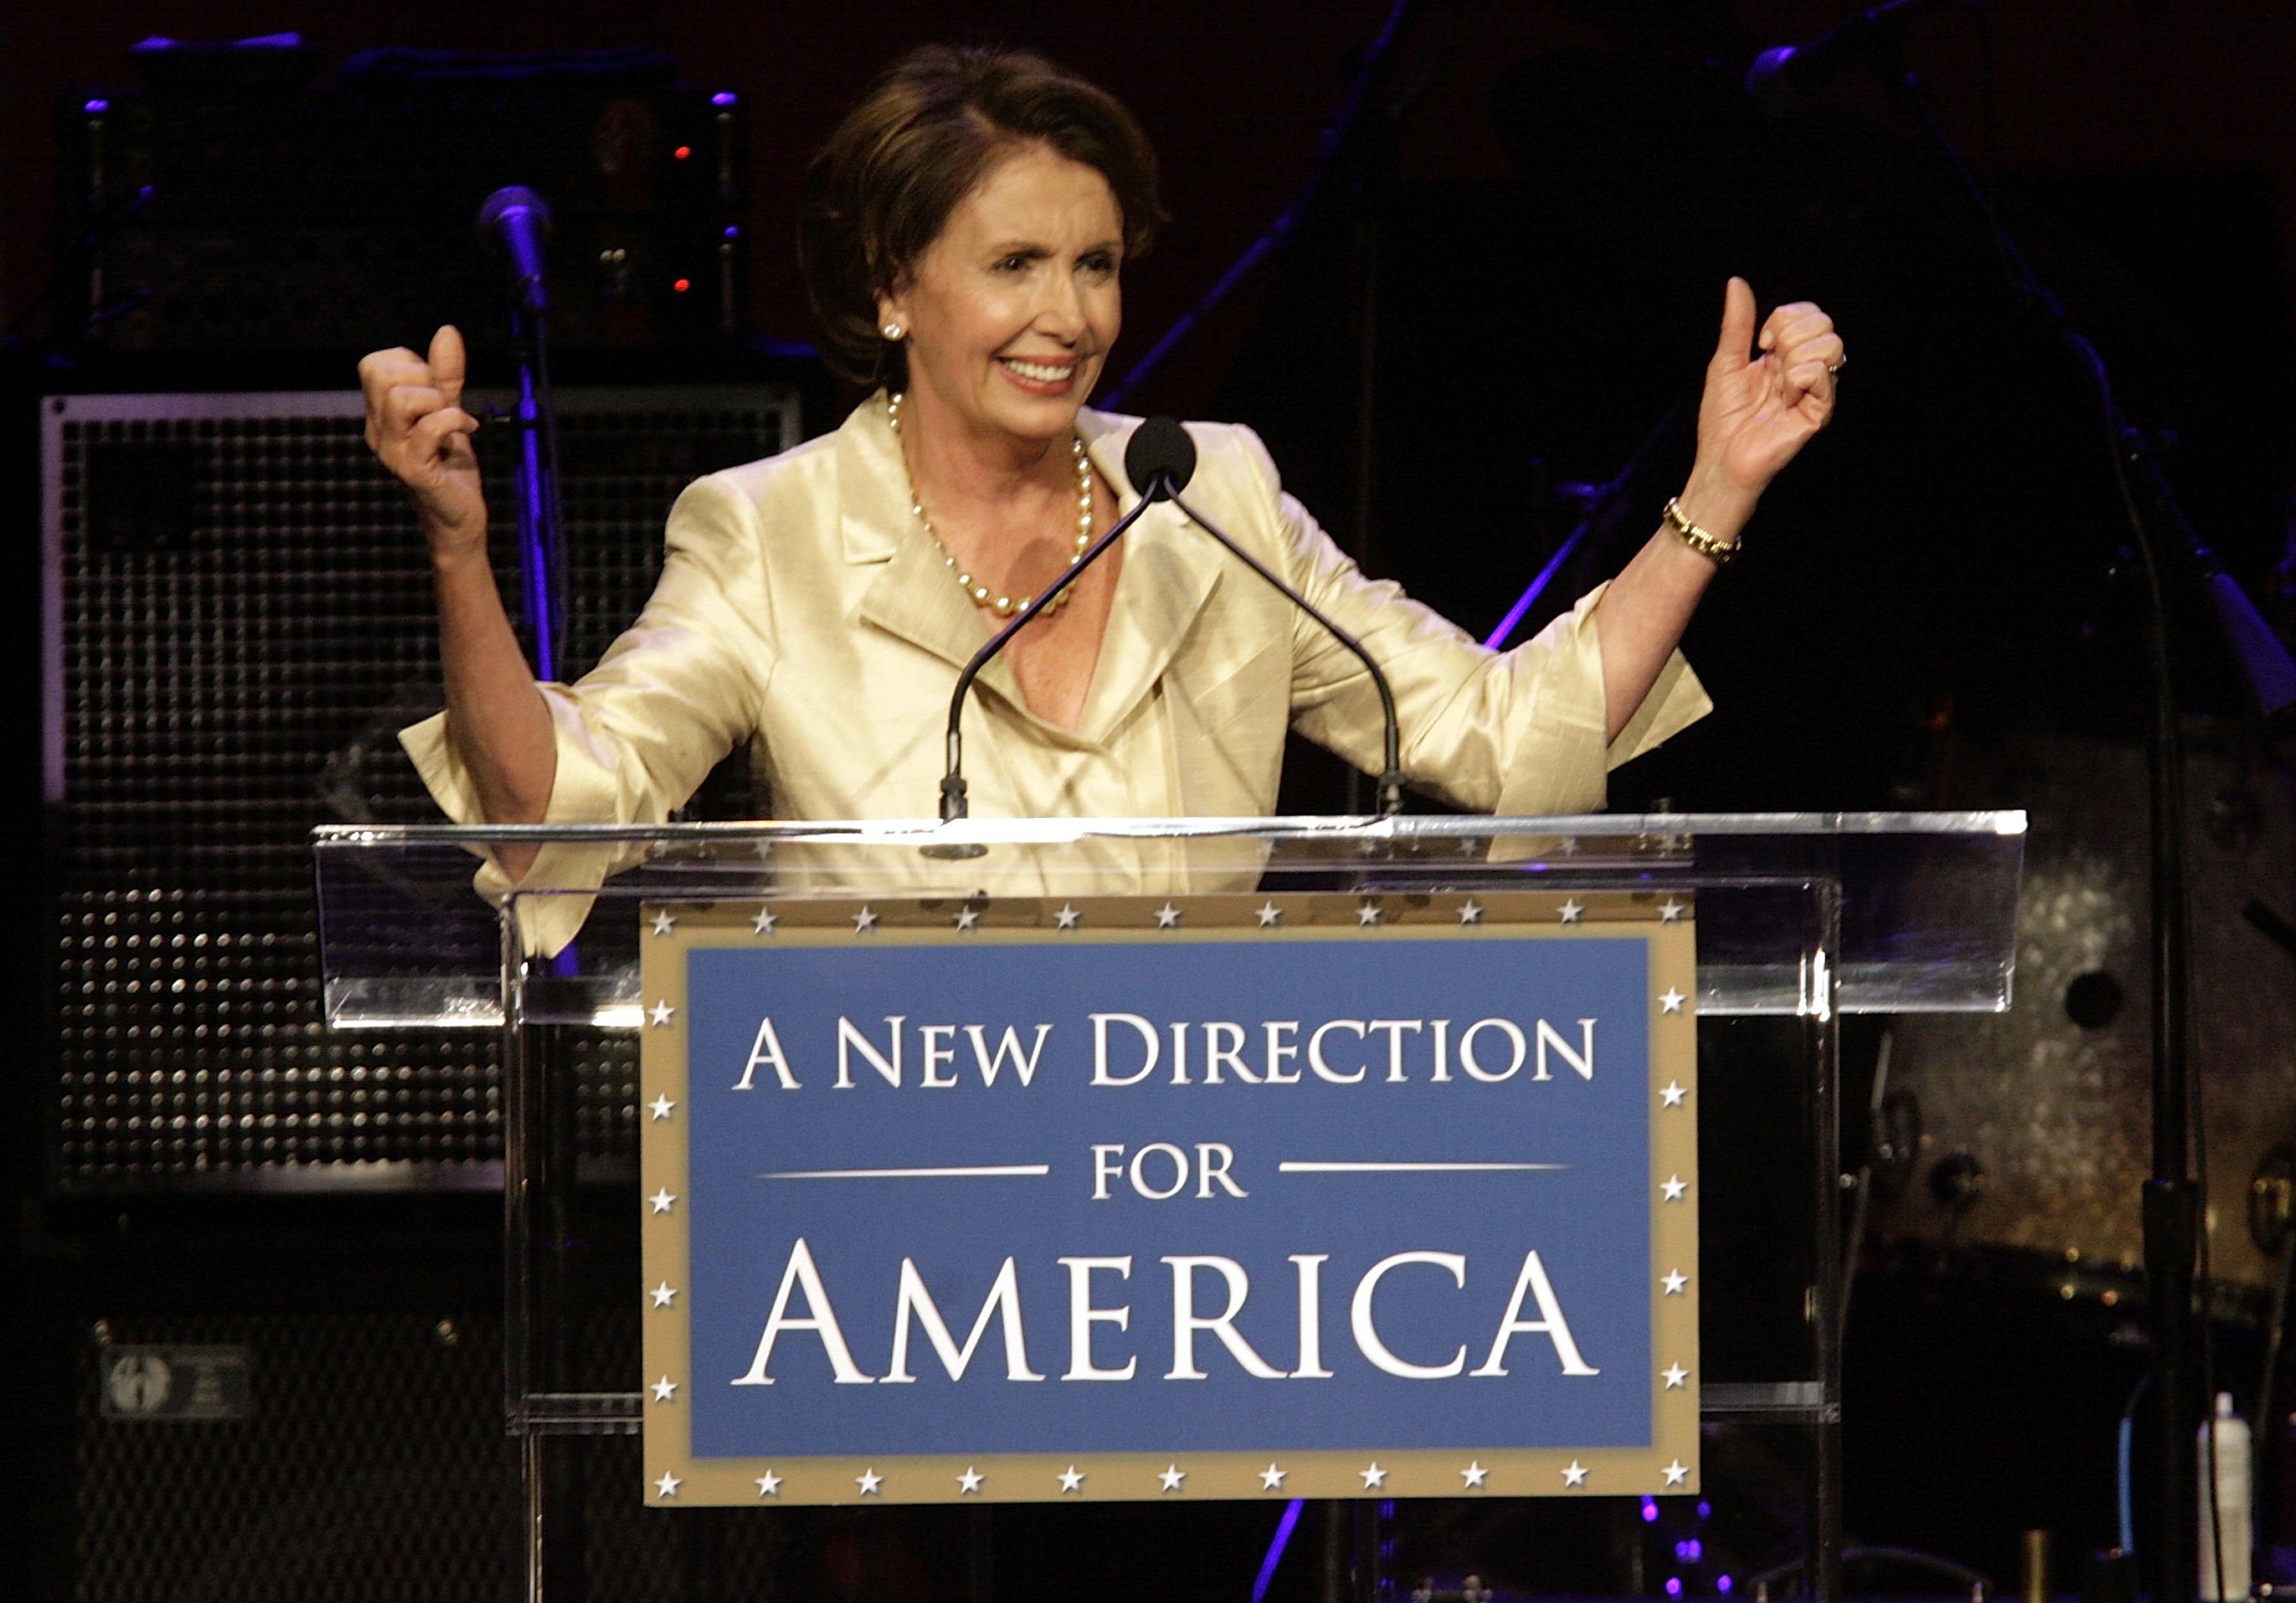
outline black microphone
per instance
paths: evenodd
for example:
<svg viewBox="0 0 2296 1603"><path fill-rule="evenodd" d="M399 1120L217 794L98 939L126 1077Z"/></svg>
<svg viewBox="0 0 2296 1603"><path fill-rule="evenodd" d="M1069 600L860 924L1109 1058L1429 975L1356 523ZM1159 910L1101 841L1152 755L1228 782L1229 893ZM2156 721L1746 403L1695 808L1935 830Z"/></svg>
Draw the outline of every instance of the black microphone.
<svg viewBox="0 0 2296 1603"><path fill-rule="evenodd" d="M500 251L504 258L513 298L527 314L538 316L548 309L545 279L545 248L551 231L551 213L545 200L529 188L514 185L498 189L485 199L478 214L476 227L480 241Z"/></svg>
<svg viewBox="0 0 2296 1603"><path fill-rule="evenodd" d="M1166 415L1150 416L1136 428L1127 447L1123 464L1128 479L1144 502L1176 496L1192 479L1198 461L1194 440L1178 422Z"/></svg>
<svg viewBox="0 0 2296 1603"><path fill-rule="evenodd" d="M1764 111L1781 116L1801 109L1835 72L1856 60L1872 60L1923 12L1934 8L1939 0L1890 0L1839 24L1803 44L1775 47L1756 56L1745 77L1746 92Z"/></svg>
<svg viewBox="0 0 2296 1603"><path fill-rule="evenodd" d="M1178 498L1196 470L1197 453L1193 440L1176 420L1161 415L1144 420L1135 430L1125 453L1125 471L1140 499L1138 503L980 649L961 672L952 699L947 731L947 764L940 789L940 818L947 822L967 816L966 786L961 773L962 741L960 721L964 701L978 674L1015 633L1064 591L1102 552L1157 502L1168 499L1200 528L1318 623L1364 663L1381 697L1384 718L1384 771L1378 781L1382 815L1401 812L1403 782L1399 765L1399 729L1391 689L1383 673L1358 641L1327 617L1289 585ZM979 846L925 846L929 856L976 856L986 851Z"/></svg>

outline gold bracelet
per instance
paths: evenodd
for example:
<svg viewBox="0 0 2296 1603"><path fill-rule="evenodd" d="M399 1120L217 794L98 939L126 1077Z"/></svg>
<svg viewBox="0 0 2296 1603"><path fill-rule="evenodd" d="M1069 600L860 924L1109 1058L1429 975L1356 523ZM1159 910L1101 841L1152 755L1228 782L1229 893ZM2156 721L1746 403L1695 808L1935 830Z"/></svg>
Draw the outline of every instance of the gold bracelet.
<svg viewBox="0 0 2296 1603"><path fill-rule="evenodd" d="M1669 498L1662 509L1662 517L1689 548L1713 561L1718 567L1725 566L1738 554L1741 543L1735 540L1724 540L1689 519L1680 508L1677 498Z"/></svg>

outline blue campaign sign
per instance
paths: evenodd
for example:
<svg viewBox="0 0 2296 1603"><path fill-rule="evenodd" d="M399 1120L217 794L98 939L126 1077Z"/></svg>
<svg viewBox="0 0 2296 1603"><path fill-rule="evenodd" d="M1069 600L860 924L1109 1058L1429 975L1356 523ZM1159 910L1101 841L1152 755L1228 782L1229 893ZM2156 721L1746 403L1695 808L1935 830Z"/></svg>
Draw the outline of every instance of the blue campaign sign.
<svg viewBox="0 0 2296 1603"><path fill-rule="evenodd" d="M1004 911L860 905L658 917L646 955L647 1217L649 1455L679 1501L1075 1495L1201 1493L1483 1490L1492 1471L1555 1479L1510 1492L1684 1488L1694 1460L1694 1321L1685 1282L1695 1267L1687 922L1621 896L1616 911L1519 894L1507 922L1470 900L1434 909L1216 898ZM946 1468L939 1491L906 1471Z"/></svg>

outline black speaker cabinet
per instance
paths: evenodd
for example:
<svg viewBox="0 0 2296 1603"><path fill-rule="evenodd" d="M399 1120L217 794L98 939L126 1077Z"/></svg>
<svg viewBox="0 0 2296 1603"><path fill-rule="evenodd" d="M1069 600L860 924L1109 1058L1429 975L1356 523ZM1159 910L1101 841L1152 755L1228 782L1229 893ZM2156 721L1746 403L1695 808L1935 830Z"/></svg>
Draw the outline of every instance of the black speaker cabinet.
<svg viewBox="0 0 2296 1603"><path fill-rule="evenodd" d="M110 1198L102 1208L71 1203L25 1299L28 1317L11 1363L24 1387L14 1431L29 1584L4 1595L54 1603L496 1603L524 1595L518 1443L504 1428L500 1264L493 1199L469 1194L362 1196L340 1194ZM590 1603L679 1603L685 1599L822 1597L800 1584L840 1525L810 1511L709 1510L697 1522L645 1508L637 1437L559 1438L550 1446L582 1494L570 1511ZM596 1370L636 1384L639 1312L636 1296L598 1301L579 1315L573 1338ZM634 1286L635 1264L612 1257L603 1276Z"/></svg>
<svg viewBox="0 0 2296 1603"><path fill-rule="evenodd" d="M365 451L356 393L61 395L42 401L44 792L55 830L55 1057L51 1183L62 1190L393 1182L485 1184L499 1177L500 1107L492 1037L480 1032L331 1035L322 1017L308 830L318 822L435 819L394 733L441 704L428 563L404 495ZM799 395L783 385L563 390L559 398L570 583L562 665L586 666L634 615L658 572L663 514L694 476L794 446L800 438ZM601 1035L577 1051L581 1157L611 1168L632 1151L635 1050ZM500 422L477 436L496 506L497 569L513 605L519 593L510 499L516 429Z"/></svg>

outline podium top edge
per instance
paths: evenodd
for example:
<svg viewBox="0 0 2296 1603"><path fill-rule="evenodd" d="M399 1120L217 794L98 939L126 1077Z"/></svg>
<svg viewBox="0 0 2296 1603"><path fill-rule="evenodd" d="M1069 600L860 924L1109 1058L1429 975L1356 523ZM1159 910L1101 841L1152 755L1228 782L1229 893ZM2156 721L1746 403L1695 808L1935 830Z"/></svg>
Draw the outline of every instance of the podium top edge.
<svg viewBox="0 0 2296 1603"><path fill-rule="evenodd" d="M864 846L874 842L1030 845L1056 845L1094 838L1203 838L1226 837L1271 840L1375 841L1522 836L1601 838L1693 837L2023 837L2029 820L2022 810L1957 812L1663 814L1534 816L1414 815L1403 817L1348 816L965 819L948 822L928 819L711 822L674 824L327 824L312 829L315 849L401 845L533 842L782 841Z"/></svg>

